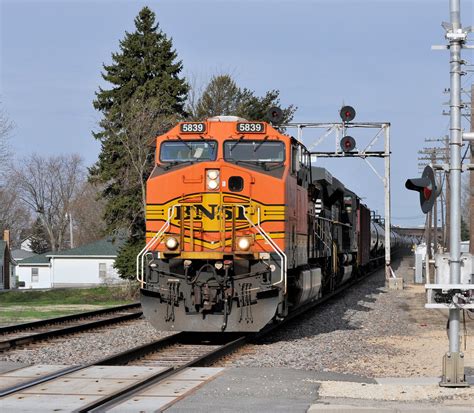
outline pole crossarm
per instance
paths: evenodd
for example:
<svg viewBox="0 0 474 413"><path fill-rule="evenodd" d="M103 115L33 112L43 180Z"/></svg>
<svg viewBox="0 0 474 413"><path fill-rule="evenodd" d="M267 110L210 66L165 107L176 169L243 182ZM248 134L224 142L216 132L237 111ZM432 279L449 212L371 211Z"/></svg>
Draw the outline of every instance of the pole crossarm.
<svg viewBox="0 0 474 413"><path fill-rule="evenodd" d="M277 127L286 128L333 128L335 125L341 128L383 128L391 125L391 122L348 122L344 124L340 122L329 123L307 122L302 122L298 123L293 123L281 124Z"/></svg>
<svg viewBox="0 0 474 413"><path fill-rule="evenodd" d="M325 158L329 158L356 157L360 158L375 157L382 158L390 156L390 153L386 153L383 151L379 151L357 152L345 152L323 151L311 151L309 155Z"/></svg>

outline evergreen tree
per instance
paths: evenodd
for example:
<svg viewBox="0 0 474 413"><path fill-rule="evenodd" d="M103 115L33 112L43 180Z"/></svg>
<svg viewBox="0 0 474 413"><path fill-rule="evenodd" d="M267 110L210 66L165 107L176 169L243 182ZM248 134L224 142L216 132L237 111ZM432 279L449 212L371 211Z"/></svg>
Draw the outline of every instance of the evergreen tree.
<svg viewBox="0 0 474 413"><path fill-rule="evenodd" d="M39 218L37 218L34 223L31 230L30 241L30 247L34 253L38 254L42 254L46 252L51 251L51 246L49 240L48 234Z"/></svg>
<svg viewBox="0 0 474 413"><path fill-rule="evenodd" d="M209 83L205 88L202 94L197 100L195 105L188 105L188 110L191 114L191 117L196 120L202 120L213 116L224 115L235 115L253 121L263 121L267 120L267 113L270 108L274 106L280 106L279 95L280 91L276 90L267 91L264 96L260 97L256 96L254 92L246 88L240 89L229 74L225 74L212 77ZM281 108L283 112L283 118L282 123L287 123L291 121L297 108L291 105L285 108Z"/></svg>
<svg viewBox="0 0 474 413"><path fill-rule="evenodd" d="M129 233L129 240L119 254L129 255L126 248L136 249L144 240L145 183L153 165L153 149L149 144L152 138L168 129L180 118L185 116L184 105L189 87L184 79L179 76L182 69L182 62L177 60L177 54L173 48L172 41L160 30L154 14L148 7L144 7L135 19L136 30L132 33L126 32L124 39L120 43L120 52L112 54L112 64L104 66L103 78L113 86L109 89L100 88L93 103L96 110L101 111L100 131L94 133L94 137L101 143L101 151L97 163L90 169L91 181L102 184L104 189L102 194L106 202L105 209L105 218L108 233L113 233L125 227ZM127 263L119 258L117 268L122 276L131 276L135 273L134 260Z"/></svg>
<svg viewBox="0 0 474 413"><path fill-rule="evenodd" d="M462 216L461 219L461 241L469 241L470 238L469 227L466 221Z"/></svg>

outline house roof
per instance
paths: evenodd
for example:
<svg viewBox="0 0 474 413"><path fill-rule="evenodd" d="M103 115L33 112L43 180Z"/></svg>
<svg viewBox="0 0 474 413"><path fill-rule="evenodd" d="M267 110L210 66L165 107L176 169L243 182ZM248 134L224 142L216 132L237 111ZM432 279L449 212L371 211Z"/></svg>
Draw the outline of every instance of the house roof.
<svg viewBox="0 0 474 413"><path fill-rule="evenodd" d="M125 240L119 239L106 238L98 241L75 248L61 251L47 253L48 257L62 257L60 256L77 257L99 256L103 257L105 256L116 257L119 249L123 244Z"/></svg>
<svg viewBox="0 0 474 413"><path fill-rule="evenodd" d="M20 249L14 249L16 250L12 250L11 253L12 257L16 260L21 260L38 255L33 252Z"/></svg>
<svg viewBox="0 0 474 413"><path fill-rule="evenodd" d="M50 259L46 256L51 253L49 252L42 254L36 254L33 256L24 259L20 261L18 261L18 265L21 266L28 265L26 266L37 265L42 265L49 264Z"/></svg>

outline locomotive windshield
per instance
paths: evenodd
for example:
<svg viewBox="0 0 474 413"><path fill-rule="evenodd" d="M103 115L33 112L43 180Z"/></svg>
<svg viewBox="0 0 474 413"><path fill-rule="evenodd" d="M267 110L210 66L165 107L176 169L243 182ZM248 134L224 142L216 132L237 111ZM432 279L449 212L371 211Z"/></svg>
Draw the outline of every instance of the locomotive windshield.
<svg viewBox="0 0 474 413"><path fill-rule="evenodd" d="M165 162L187 162L215 160L217 152L217 142L213 141L188 141L181 140L177 141L167 141L162 143L160 151L160 161Z"/></svg>
<svg viewBox="0 0 474 413"><path fill-rule="evenodd" d="M261 162L283 162L285 158L285 146L283 142L277 141L271 141L259 140L253 141L244 140L240 141L228 141L224 143L224 159L228 161Z"/></svg>

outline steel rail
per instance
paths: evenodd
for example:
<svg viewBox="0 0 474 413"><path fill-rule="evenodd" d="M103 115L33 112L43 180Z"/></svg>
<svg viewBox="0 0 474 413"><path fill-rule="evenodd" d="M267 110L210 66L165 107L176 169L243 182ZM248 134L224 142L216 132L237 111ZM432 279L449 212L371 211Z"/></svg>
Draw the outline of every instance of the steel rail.
<svg viewBox="0 0 474 413"><path fill-rule="evenodd" d="M102 412L132 397L137 393L164 380L169 377L191 367L198 367L207 365L217 360L234 351L246 343L249 339L249 335L243 335L232 339L219 347L208 352L178 367L173 367L135 384L108 395L81 408L75 411L76 413L91 412Z"/></svg>
<svg viewBox="0 0 474 413"><path fill-rule="evenodd" d="M91 403L75 411L76 413L91 412L102 412L115 406L132 397L139 392L185 369L185 368L207 366L226 355L233 352L251 340L262 337L286 325L289 321L302 314L313 309L348 289L362 280L372 275L382 268L379 267L369 271L365 274L345 283L326 296L305 305L290 313L283 321L269 325L261 331L257 333L243 335L200 357L181 366L167 370L143 381L109 395L101 399ZM191 336L191 333L179 333L156 342L111 358L106 362L113 364L127 362L154 352L156 348L162 348L168 344L174 344L183 341L183 337Z"/></svg>
<svg viewBox="0 0 474 413"><path fill-rule="evenodd" d="M227 336L232 338L221 346L178 367L171 367L157 374L123 389L81 408L75 412L99 412L118 404L131 397L138 392L167 378L189 367L200 367L207 366L219 359L231 353L252 340L259 339L285 325L296 317L314 309L363 280L373 275L383 268L377 267L360 276L348 281L329 294L315 301L310 302L289 313L284 320L269 325L260 332L239 336L234 333L233 337L227 332ZM11 387L0 392L0 398L43 383L92 366L105 365L124 365L175 344L192 341L196 333L180 332L163 338L154 342L137 347L83 366L72 366L51 374Z"/></svg>
<svg viewBox="0 0 474 413"><path fill-rule="evenodd" d="M100 315L109 313L122 311L137 308L138 308L142 305L139 302L135 303L117 306L96 310L84 312L63 316L41 320L18 324L5 326L0 328L0 334L8 333L16 331L20 331L33 328L37 328L64 322L69 321L78 320L84 318L89 318Z"/></svg>
<svg viewBox="0 0 474 413"><path fill-rule="evenodd" d="M67 327L59 327L43 332L32 333L28 335L15 337L0 341L0 352L6 350L19 346L39 341L58 337L85 331L104 326L130 320L136 319L142 316L142 312L140 311L119 315Z"/></svg>

